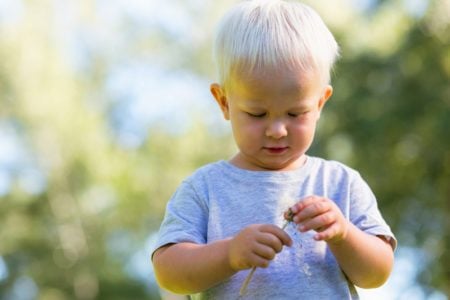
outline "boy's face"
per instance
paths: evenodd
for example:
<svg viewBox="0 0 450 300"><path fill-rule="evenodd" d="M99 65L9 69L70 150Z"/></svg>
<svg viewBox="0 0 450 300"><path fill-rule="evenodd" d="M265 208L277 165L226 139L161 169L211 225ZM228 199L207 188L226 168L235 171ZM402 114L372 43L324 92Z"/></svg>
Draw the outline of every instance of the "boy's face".
<svg viewBox="0 0 450 300"><path fill-rule="evenodd" d="M305 77L298 72L286 70L279 70L269 75L241 76L233 78L225 89L217 84L211 84L211 91L219 105L226 119L231 121L233 135L239 149L238 154L230 161L235 165L241 168L251 170L291 170L299 167L305 162L305 153L311 145L322 108L333 92L331 86L323 87L315 76Z"/></svg>

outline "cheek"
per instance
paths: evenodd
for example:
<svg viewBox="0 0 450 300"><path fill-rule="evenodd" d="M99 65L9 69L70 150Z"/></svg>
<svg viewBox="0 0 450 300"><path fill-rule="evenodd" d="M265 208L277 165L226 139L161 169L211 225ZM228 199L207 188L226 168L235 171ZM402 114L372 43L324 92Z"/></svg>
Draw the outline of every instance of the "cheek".
<svg viewBox="0 0 450 300"><path fill-rule="evenodd" d="M234 136L238 143L242 145L248 145L246 146L256 145L256 141L260 139L264 134L264 126L256 122L249 122L246 120L235 120L232 123L232 128Z"/></svg>
<svg viewBox="0 0 450 300"><path fill-rule="evenodd" d="M309 118L311 119L305 120L294 125L292 128L294 135L295 136L299 137L300 136L307 136L313 134L314 134L317 122L314 118Z"/></svg>
<svg viewBox="0 0 450 300"><path fill-rule="evenodd" d="M262 130L263 130L264 127L262 123L253 121L246 116L240 116L237 117L232 120L234 130L240 131L240 132L246 134L244 135L254 134Z"/></svg>

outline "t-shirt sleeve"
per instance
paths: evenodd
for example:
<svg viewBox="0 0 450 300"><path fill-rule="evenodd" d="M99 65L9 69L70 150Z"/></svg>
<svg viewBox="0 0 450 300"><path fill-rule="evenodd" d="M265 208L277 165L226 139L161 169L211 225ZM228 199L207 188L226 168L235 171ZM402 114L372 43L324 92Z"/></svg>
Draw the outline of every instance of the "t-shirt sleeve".
<svg viewBox="0 0 450 300"><path fill-rule="evenodd" d="M191 184L185 180L180 186L169 201L166 208L165 216L161 225L156 243L152 250L152 258L154 252L161 247L169 244L187 242L202 244L206 243L206 236L208 215L208 211L206 203L202 201Z"/></svg>
<svg viewBox="0 0 450 300"><path fill-rule="evenodd" d="M370 188L360 175L358 174L352 183L351 188L351 192L350 221L360 229L366 233L384 237L391 245L394 250L397 248L397 241L389 226L383 218L378 208L376 199Z"/></svg>

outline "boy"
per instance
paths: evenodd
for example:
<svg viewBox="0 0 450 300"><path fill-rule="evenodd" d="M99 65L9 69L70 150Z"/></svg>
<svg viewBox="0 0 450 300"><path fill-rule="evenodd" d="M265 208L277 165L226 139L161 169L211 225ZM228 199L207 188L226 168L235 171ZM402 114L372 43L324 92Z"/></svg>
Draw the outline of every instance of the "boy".
<svg viewBox="0 0 450 300"><path fill-rule="evenodd" d="M257 268L242 299L358 299L354 286L370 288L379 286L385 282L391 271L396 243L394 236L378 210L375 198L370 189L357 172L339 163L305 155L312 142L316 125L323 107L332 94L332 88L329 84L330 70L337 56L338 48L334 38L317 14L310 8L299 3L276 0L255 0L241 2L225 16L219 28L215 44L215 57L219 73L219 83L211 84L211 91L221 110L225 119L230 121L239 152L228 161L221 161L204 166L183 182L168 204L165 218L161 226L159 239L152 257L156 276L161 286L176 293L189 294L195 299L237 299L242 285L251 269ZM289 209L292 226L282 230L283 214Z"/></svg>

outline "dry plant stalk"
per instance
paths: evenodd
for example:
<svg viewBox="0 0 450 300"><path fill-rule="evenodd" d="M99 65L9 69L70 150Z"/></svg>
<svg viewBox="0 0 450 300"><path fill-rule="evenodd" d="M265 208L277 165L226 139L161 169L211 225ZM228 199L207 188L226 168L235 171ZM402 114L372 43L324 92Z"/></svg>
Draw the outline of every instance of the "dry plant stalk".
<svg viewBox="0 0 450 300"><path fill-rule="evenodd" d="M242 296L246 293L247 288L252 278L255 271L256 271L256 267L253 267L243 283L240 290L239 295ZM290 208L289 208L287 212L287 217L285 221L285 222L281 228L282 230L286 230L285 229L289 223L293 221L293 218L294 214Z"/></svg>

